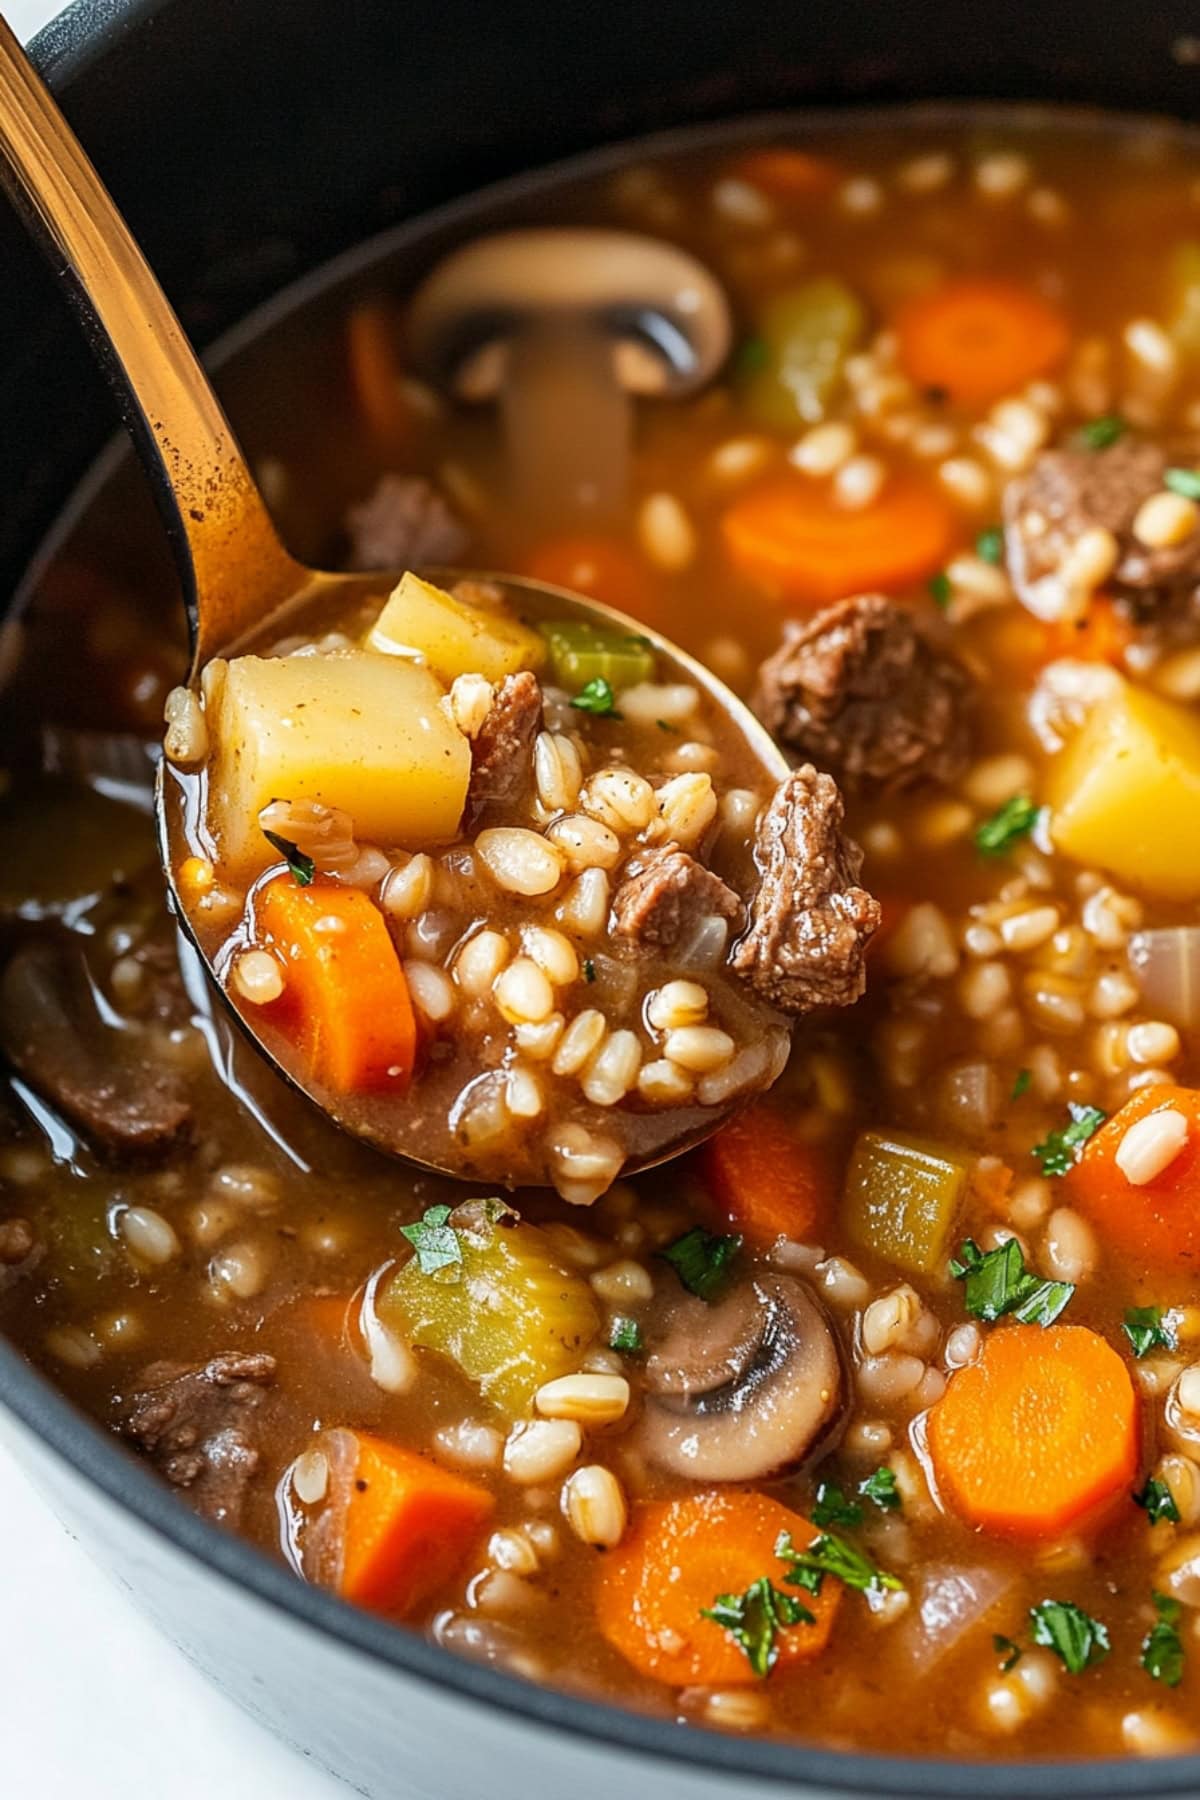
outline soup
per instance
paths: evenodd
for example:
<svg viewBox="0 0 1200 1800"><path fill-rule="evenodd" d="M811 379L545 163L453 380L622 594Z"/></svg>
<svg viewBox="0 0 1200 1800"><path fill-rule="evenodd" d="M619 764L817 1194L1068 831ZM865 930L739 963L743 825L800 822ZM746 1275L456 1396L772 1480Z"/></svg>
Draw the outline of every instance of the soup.
<svg viewBox="0 0 1200 1800"><path fill-rule="evenodd" d="M329 294L238 361L228 391L288 541L363 566L505 568L600 597L676 639L748 700L796 765L791 781L844 807L866 962L865 996L800 1016L783 1073L686 1159L562 1199L545 1188L486 1189L413 1172L339 1133L246 1050L166 919L147 810L162 710L185 668L170 593L127 486L102 493L45 576L6 713L0 868L0 1320L17 1345L204 1513L328 1588L464 1655L694 1725L844 1746L969 1756L1155 1754L1195 1746L1200 1588L1200 1321L1194 1188L1200 1121L1196 796L1200 788L1200 167L1184 137L989 115L986 125L893 122L627 161L496 210L492 224L633 230L690 249L730 296L735 347L690 396L637 397L625 479L544 515L514 503L502 421L487 397L450 397L405 361L410 295L448 243ZM374 899L424 855L403 908L373 908L418 1006L423 1054L460 1005L499 1006L500 963L471 990L435 921L440 850L385 843L373 870L300 845L295 812L272 881ZM585 964L611 952L608 915L552 917L566 886L513 913L481 876L470 921L560 958L559 1032L588 1009ZM622 1031L704 1112L703 1079L670 1035L703 1026L695 970L648 963L627 1017L603 1021L581 1071ZM655 713L643 776L653 797L718 754L701 720ZM586 775L624 767L566 701L560 732ZM245 878L197 851L199 892L230 886L221 933L243 929ZM770 802L739 774L741 857ZM679 850L736 887L710 829ZM639 1117L636 1076L610 1106ZM311 635L274 653L340 651Z"/></svg>

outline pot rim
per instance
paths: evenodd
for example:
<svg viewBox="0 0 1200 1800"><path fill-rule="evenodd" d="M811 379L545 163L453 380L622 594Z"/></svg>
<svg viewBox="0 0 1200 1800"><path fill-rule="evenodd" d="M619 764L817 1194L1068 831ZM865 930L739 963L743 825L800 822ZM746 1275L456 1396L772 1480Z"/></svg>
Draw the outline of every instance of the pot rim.
<svg viewBox="0 0 1200 1800"><path fill-rule="evenodd" d="M800 1782L839 1796L915 1796L925 1800L1114 1800L1148 1794L1194 1796L1200 1788L1200 1752L1144 1763L1136 1758L1063 1761L1008 1760L989 1762L831 1750L789 1741L735 1737L653 1716L531 1682L469 1660L303 1582L256 1546L197 1515L99 1423L79 1409L7 1340L0 1336L0 1402L57 1458L174 1549L302 1625L404 1675L526 1724L544 1727L573 1741L794 1789ZM28 46L33 60L53 85L85 76L117 36L125 36L178 0L74 0ZM273 309L282 314L399 243L407 232L446 223L529 179L519 175L406 222L321 264L225 334L211 354L219 360L250 342ZM126 448L120 438L97 458L33 558L34 569ZM587 160L595 168L621 151L615 145L530 172L540 180ZM1031 113L1053 111L1060 120L1121 119L1107 108L1056 108L1034 103ZM679 146L705 130L704 124L638 137L647 147ZM769 134L775 114L759 115L749 130ZM1012 103L982 100L973 106L1012 113ZM930 117L942 103L915 104L905 110ZM1125 116L1143 126L1153 112Z"/></svg>

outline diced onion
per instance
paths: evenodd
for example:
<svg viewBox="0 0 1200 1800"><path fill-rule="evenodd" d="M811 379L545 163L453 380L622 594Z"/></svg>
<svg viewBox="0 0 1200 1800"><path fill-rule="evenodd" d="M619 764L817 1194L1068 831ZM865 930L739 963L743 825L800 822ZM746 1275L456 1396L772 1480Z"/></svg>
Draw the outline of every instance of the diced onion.
<svg viewBox="0 0 1200 1800"><path fill-rule="evenodd" d="M1145 1010L1155 1018L1161 1018L1181 1027L1190 1029L1200 1025L1200 927L1180 926L1137 932L1130 939L1129 959L1140 983Z"/></svg>

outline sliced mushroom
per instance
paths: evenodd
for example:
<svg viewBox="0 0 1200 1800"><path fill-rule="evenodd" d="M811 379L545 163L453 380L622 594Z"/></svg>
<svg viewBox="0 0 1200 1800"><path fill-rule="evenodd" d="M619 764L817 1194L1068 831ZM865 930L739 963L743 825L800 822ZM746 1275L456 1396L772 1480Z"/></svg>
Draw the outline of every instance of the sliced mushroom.
<svg viewBox="0 0 1200 1800"><path fill-rule="evenodd" d="M832 1327L815 1295L795 1277L772 1274L743 1279L717 1302L708 1304L689 1297L673 1303L662 1335L654 1342L645 1364L646 1404L639 1430L641 1449L655 1464L681 1475L710 1482L757 1479L792 1469L826 1448L842 1424L845 1410L845 1381L840 1349Z"/></svg>
<svg viewBox="0 0 1200 1800"><path fill-rule="evenodd" d="M407 335L417 370L461 400L500 401L516 506L557 520L616 511L625 501L632 425L631 395L680 396L712 378L728 353L733 329L726 295L712 274L689 253L657 239L598 227L506 231L465 245L437 266L413 299Z"/></svg>

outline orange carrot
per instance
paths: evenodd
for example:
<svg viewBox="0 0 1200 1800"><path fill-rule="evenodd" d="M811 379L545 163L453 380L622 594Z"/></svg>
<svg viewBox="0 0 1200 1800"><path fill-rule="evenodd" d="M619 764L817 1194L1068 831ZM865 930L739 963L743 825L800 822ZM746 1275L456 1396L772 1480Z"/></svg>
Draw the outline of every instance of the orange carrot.
<svg viewBox="0 0 1200 1800"><path fill-rule="evenodd" d="M1026 1540L1051 1536L1113 1504L1133 1484L1139 1460L1138 1408L1132 1382L1123 1360L1100 1335L1084 1327L1012 1324L994 1329L986 1338L981 1359L955 1373L928 1419L928 1442L939 1492L970 1525L996 1534Z"/></svg>
<svg viewBox="0 0 1200 1800"><path fill-rule="evenodd" d="M581 534L545 540L525 561L524 570L530 577L583 594L643 618L653 606L651 583L645 569L628 549L617 540L599 535L591 536Z"/></svg>
<svg viewBox="0 0 1200 1800"><path fill-rule="evenodd" d="M1054 368L1068 351L1071 330L1061 313L1034 291L1008 281L986 277L964 277L953 280L906 303L895 320L901 366L918 387L943 391L952 401L967 406L980 406L1001 398Z"/></svg>
<svg viewBox="0 0 1200 1800"><path fill-rule="evenodd" d="M766 148L746 152L731 165L730 172L735 178L746 182L772 198L784 203L823 198L839 185L844 173L837 163L827 158L793 148Z"/></svg>
<svg viewBox="0 0 1200 1800"><path fill-rule="evenodd" d="M1117 666L1122 666L1125 651L1133 640L1134 632L1128 620L1107 597L1100 596L1092 599L1085 613L1079 619L1060 621L1046 627L1048 636L1046 662L1064 658L1092 662L1107 662Z"/></svg>
<svg viewBox="0 0 1200 1800"><path fill-rule="evenodd" d="M452 1577L468 1555L494 1509L494 1498L483 1488L445 1470L426 1457L361 1432L337 1430L328 1436L335 1485L331 1501L334 1529L325 1533L325 1549L332 1553L335 1590L355 1604L396 1616L407 1616Z"/></svg>
<svg viewBox="0 0 1200 1800"><path fill-rule="evenodd" d="M390 451L398 450L408 435L408 417L403 395L402 372L398 350L398 325L391 307L377 299L355 306L347 322L347 349L352 393L377 445Z"/></svg>
<svg viewBox="0 0 1200 1800"><path fill-rule="evenodd" d="M315 1077L340 1093L372 1088L404 1093L413 1074L417 1042L415 1018L403 969L383 917L363 891L320 877L304 888L290 874L274 877L257 890L254 900L255 941L278 954L286 974L285 994L275 1005L280 1024L301 1041Z"/></svg>
<svg viewBox="0 0 1200 1800"><path fill-rule="evenodd" d="M1128 1262L1160 1268L1200 1268L1200 1091L1170 1084L1140 1088L1090 1140L1064 1180L1074 1203L1098 1227L1105 1242ZM1116 1154L1128 1130L1139 1121L1168 1110L1182 1115L1188 1130L1182 1148L1151 1181L1134 1185L1117 1165Z"/></svg>
<svg viewBox="0 0 1200 1800"><path fill-rule="evenodd" d="M735 567L775 600L817 606L873 589L892 591L921 582L942 567L952 540L955 522L949 505L936 490L911 475L894 474L871 504L855 508L838 506L828 484L799 476L774 481L740 496L724 513L721 524L726 550Z"/></svg>
<svg viewBox="0 0 1200 1800"><path fill-rule="evenodd" d="M783 1628L777 1641L779 1669L816 1657L827 1644L841 1597L840 1583L826 1578L818 1596L787 1585L774 1547L781 1532L789 1532L797 1549L805 1548L817 1534L810 1522L762 1493L716 1490L641 1507L626 1538L599 1565L595 1603L601 1634L645 1677L675 1686L698 1684L728 1687L757 1679L744 1652L724 1628L701 1615L721 1594L740 1594L764 1576L801 1600L815 1621Z"/></svg>
<svg viewBox="0 0 1200 1800"><path fill-rule="evenodd" d="M705 1144L702 1154L706 1179L723 1222L744 1235L752 1245L767 1247L781 1237L805 1241L819 1230L828 1212L832 1183L824 1152L796 1136L781 1113L770 1102L758 1101L741 1112Z"/></svg>

